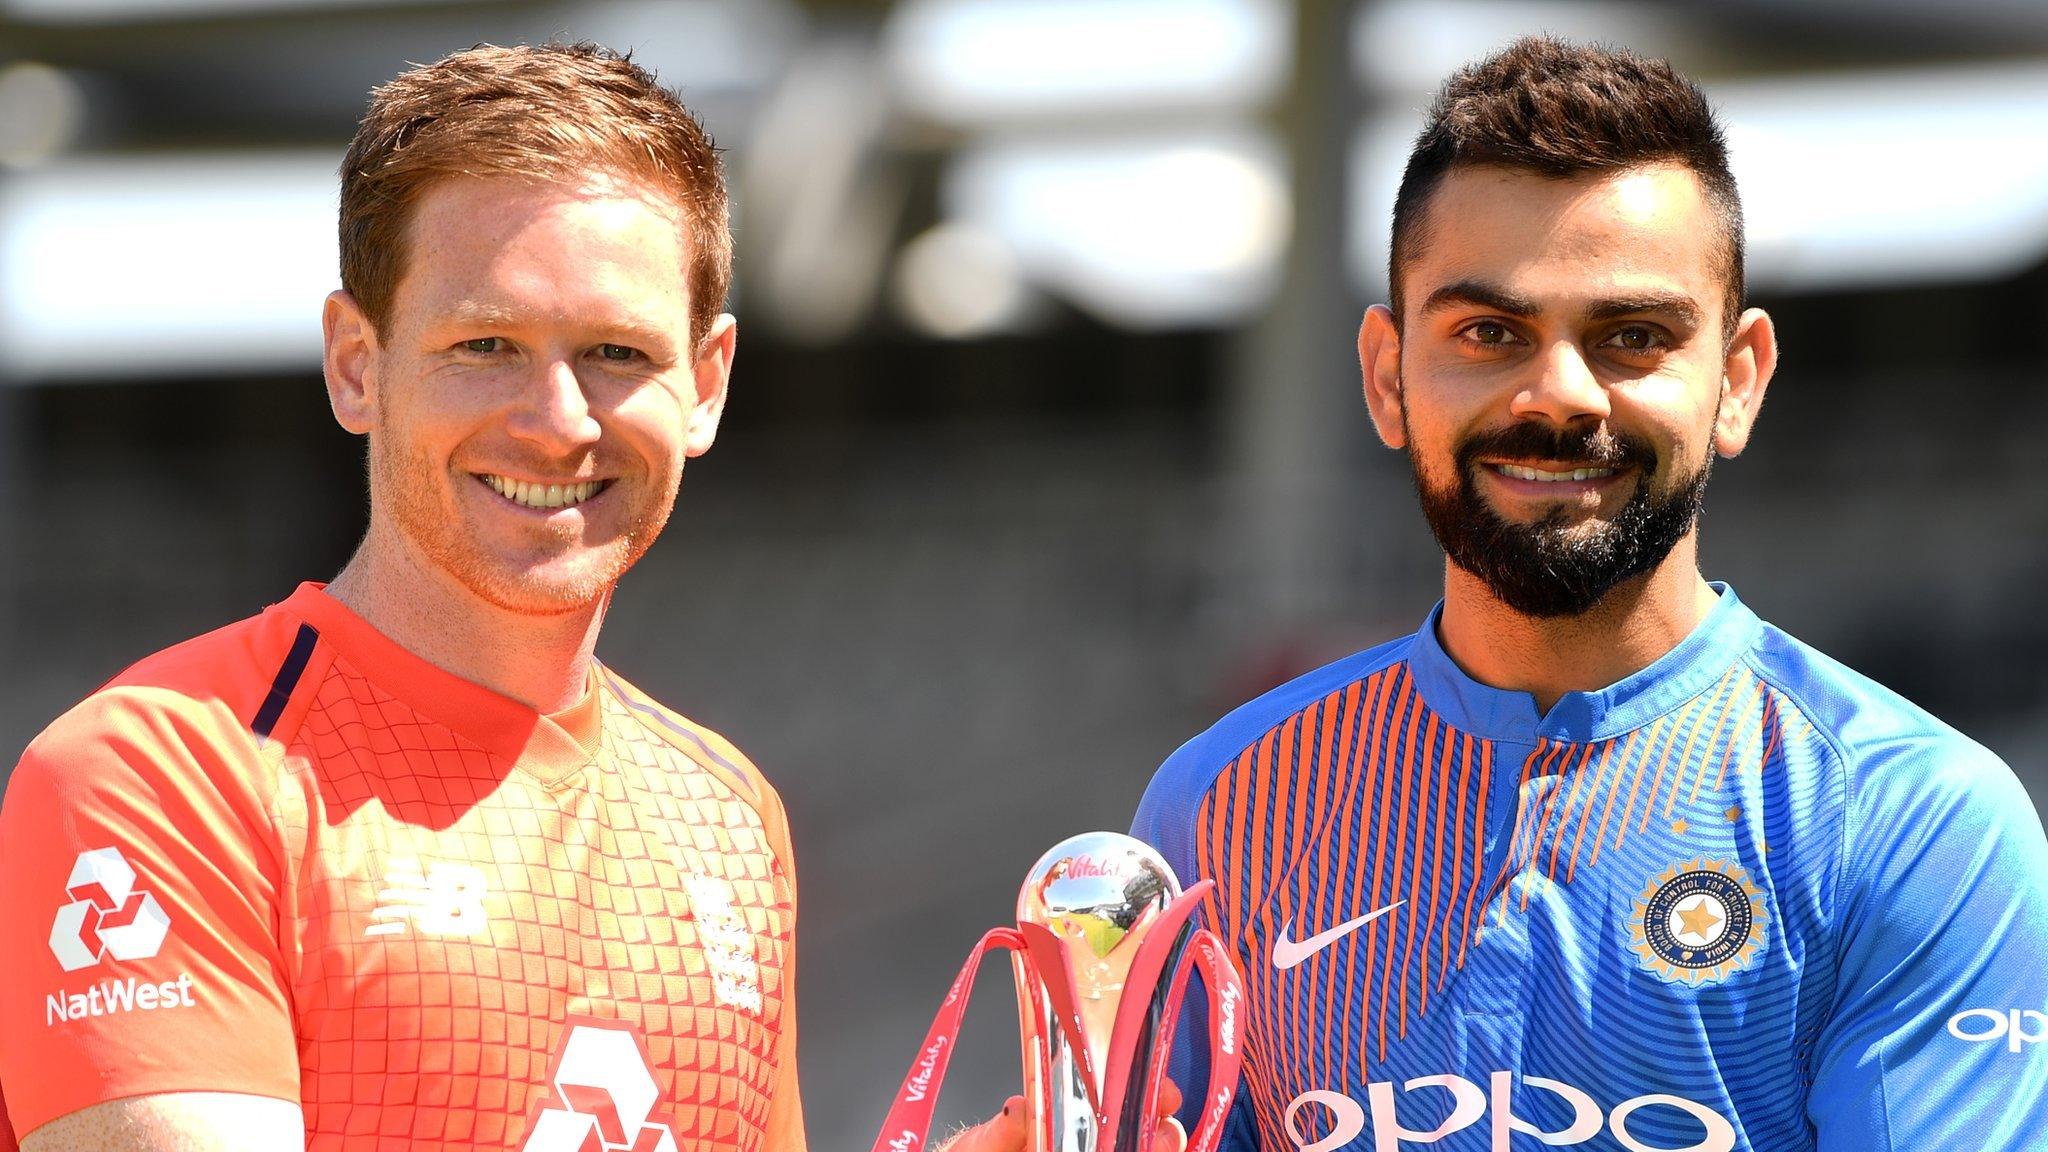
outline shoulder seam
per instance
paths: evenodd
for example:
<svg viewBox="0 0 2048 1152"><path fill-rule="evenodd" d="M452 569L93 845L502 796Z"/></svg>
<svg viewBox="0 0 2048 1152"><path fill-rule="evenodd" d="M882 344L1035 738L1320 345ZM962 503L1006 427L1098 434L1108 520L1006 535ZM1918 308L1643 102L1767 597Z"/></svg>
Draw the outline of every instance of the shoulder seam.
<svg viewBox="0 0 2048 1152"><path fill-rule="evenodd" d="M1753 643L1743 654L1743 662L1759 680L1788 699L1799 709L1809 728L1819 736L1833 758L1840 773L1838 789L1843 815L1840 832L1830 865L1831 874L1829 916L1829 929L1835 945L1833 960L1833 987L1839 989L1841 968L1845 951L1840 935L1843 921L1841 902L1844 898L1853 828L1857 815L1852 786L1849 757L1834 733L1815 721L1815 711L1800 693L1769 674L1758 658L1757 648ZM1833 995L1823 1019L1834 1013Z"/></svg>
<svg viewBox="0 0 2048 1152"><path fill-rule="evenodd" d="M1216 796L1222 775L1264 740L1313 708L1402 664L1408 656L1398 640L1385 644L1381 660L1363 660L1339 677L1335 677L1297 703L1263 718L1249 740L1223 742L1224 754L1211 754L1201 746L1206 739L1238 715L1304 681L1376 651L1370 648L1279 686L1232 711L1171 755L1159 775L1185 755L1198 771L1187 782L1186 800L1179 820L1195 875L1201 875L1200 814L1203 806Z"/></svg>
<svg viewBox="0 0 2048 1152"><path fill-rule="evenodd" d="M1261 726L1251 738L1239 744L1220 760L1217 774L1274 731L1308 710L1314 704L1339 692L1351 684L1360 683L1405 661L1408 653L1395 651L1400 641L1413 637L1402 637L1383 646L1390 650L1384 660L1367 662L1357 671L1348 675L1275 716L1270 722ZM1311 672L1246 703L1220 719L1208 730L1194 738L1191 744L1197 742L1226 723L1239 712L1250 708L1261 700L1315 674ZM1345 662L1338 661L1317 671L1327 670Z"/></svg>
<svg viewBox="0 0 2048 1152"><path fill-rule="evenodd" d="M613 671L600 663L599 667L605 683L614 696L637 717L644 727L651 721L658 726L657 735L673 744L678 737L711 761L721 772L757 809L761 801L761 791L756 785L753 775L722 754L701 736L669 716L660 706L651 702L644 704L632 698L630 687Z"/></svg>

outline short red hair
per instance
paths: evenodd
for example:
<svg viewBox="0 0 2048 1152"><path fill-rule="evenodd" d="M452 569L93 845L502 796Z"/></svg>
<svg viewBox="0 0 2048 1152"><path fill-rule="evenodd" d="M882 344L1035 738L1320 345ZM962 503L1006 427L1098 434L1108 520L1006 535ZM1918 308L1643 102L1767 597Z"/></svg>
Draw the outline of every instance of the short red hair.
<svg viewBox="0 0 2048 1152"><path fill-rule="evenodd" d="M386 329L397 287L405 272L412 210L427 187L453 176L497 176L581 183L595 171L634 180L671 197L682 211L686 239L691 348L697 347L724 306L731 278L732 243L721 161L709 134L677 95L626 56L591 43L528 46L479 45L407 71L375 90L342 165L339 225L341 280L376 329Z"/></svg>

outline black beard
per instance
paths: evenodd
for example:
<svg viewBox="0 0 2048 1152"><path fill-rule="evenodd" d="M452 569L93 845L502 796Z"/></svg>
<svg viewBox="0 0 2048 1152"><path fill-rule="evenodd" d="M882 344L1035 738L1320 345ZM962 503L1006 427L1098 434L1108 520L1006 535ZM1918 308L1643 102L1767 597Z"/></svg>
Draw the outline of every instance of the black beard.
<svg viewBox="0 0 2048 1152"><path fill-rule="evenodd" d="M1667 493L1652 495L1659 477L1655 448L1641 439L1617 436L1606 428L1561 430L1520 422L1500 431L1472 436L1460 443L1455 453L1456 483L1444 488L1434 487L1415 466L1415 481L1424 515L1450 562L1482 581L1499 601L1522 615L1541 618L1577 616L1588 612L1615 586L1658 565L1697 522L1711 465L1711 449L1691 475L1674 477ZM1479 456L1574 462L1584 467L1635 468L1638 474L1633 494L1609 523L1571 526L1572 510L1560 508L1532 524L1506 522L1484 500L1476 487Z"/></svg>

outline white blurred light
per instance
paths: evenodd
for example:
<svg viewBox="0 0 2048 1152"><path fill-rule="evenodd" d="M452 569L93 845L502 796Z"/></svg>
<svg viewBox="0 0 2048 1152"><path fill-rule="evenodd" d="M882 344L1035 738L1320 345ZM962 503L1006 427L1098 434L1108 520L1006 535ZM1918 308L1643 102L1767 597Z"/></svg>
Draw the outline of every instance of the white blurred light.
<svg viewBox="0 0 2048 1152"><path fill-rule="evenodd" d="M897 265L896 302L905 319L927 334L950 339L972 338L1006 330L1022 316L1028 297L1015 256L1000 238L980 228L960 223L944 223L925 232L907 244Z"/></svg>
<svg viewBox="0 0 2048 1152"><path fill-rule="evenodd" d="M20 19L68 23L94 23L128 19L169 18L310 8L332 9L340 6L336 0L0 0L0 12ZM411 3L418 5L451 3L455 0L379 0L383 4Z"/></svg>
<svg viewBox="0 0 2048 1152"><path fill-rule="evenodd" d="M0 185L0 375L18 379L99 378L227 370L310 369L320 362L320 301L337 285L335 156L323 153L262 157L235 156L63 161L13 176Z"/></svg>
<svg viewBox="0 0 2048 1152"><path fill-rule="evenodd" d="M1749 280L1753 286L1809 290L2005 277L2048 257L2048 67L2002 66L1716 84L1707 86L1726 128L1746 218ZM1350 260L1356 280L1369 294L1383 291L1393 201L1406 157L1421 126L1421 113L1412 111L1369 118L1352 148Z"/></svg>
<svg viewBox="0 0 2048 1152"><path fill-rule="evenodd" d="M737 202L749 213L743 237L749 313L784 333L814 344L844 340L869 316L887 264L903 194L900 174L876 161L877 143L889 125L889 111L871 54L864 45L827 39L799 54L770 98L758 110L751 140L736 171Z"/></svg>
<svg viewBox="0 0 2048 1152"><path fill-rule="evenodd" d="M893 11L883 35L886 55L905 103L919 114L950 123L1167 108L1243 108L1264 101L1279 91L1291 67L1291 12L1281 0L912 0Z"/></svg>
<svg viewBox="0 0 2048 1152"><path fill-rule="evenodd" d="M1030 280L1113 322L1143 327L1234 322L1265 304L1275 286L1291 219L1284 159L1273 140L1250 131L1194 137L1034 144L991 144L968 150L947 174L943 195L951 215L997 235L1016 255Z"/></svg>
<svg viewBox="0 0 2048 1152"><path fill-rule="evenodd" d="M1750 274L1761 282L1797 289L1856 284L2004 277L2035 265L2048 255L2048 67L1994 67L1718 86L1711 91L1724 116L1748 225Z"/></svg>
<svg viewBox="0 0 2048 1152"><path fill-rule="evenodd" d="M0 68L0 166L19 168L43 163L67 148L84 122L86 99L77 82L60 70L35 62L18 62Z"/></svg>
<svg viewBox="0 0 2048 1152"><path fill-rule="evenodd" d="M1351 54L1355 73L1366 85L1384 92L1431 92L1452 72L1510 44L1524 34L1540 32L1573 41L1623 45L1650 56L1669 56L1686 48L1684 24L1670 9L1609 0L1383 0L1358 6L1351 28Z"/></svg>
<svg viewBox="0 0 2048 1152"><path fill-rule="evenodd" d="M792 0L566 0L553 7L506 6L521 18L510 22L504 38L534 41L544 39L587 39L630 53L636 62L656 72L663 83L680 86L686 103L702 114L702 97L720 90L756 91L769 85L789 63L789 55L802 35L803 14ZM453 13L442 21L473 29L475 16ZM721 131L720 142L729 142Z"/></svg>

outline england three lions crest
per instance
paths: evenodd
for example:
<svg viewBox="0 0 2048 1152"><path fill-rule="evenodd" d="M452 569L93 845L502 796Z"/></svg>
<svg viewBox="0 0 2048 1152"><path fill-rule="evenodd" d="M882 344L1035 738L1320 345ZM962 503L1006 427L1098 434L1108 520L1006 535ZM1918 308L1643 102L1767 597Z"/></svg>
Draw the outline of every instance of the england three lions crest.
<svg viewBox="0 0 2048 1152"><path fill-rule="evenodd" d="M1646 969L1670 981L1697 985L1715 983L1748 966L1764 945L1766 916L1760 890L1737 863L1713 859L1697 859L1673 866L1651 881L1635 902L1630 924L1631 946Z"/></svg>

